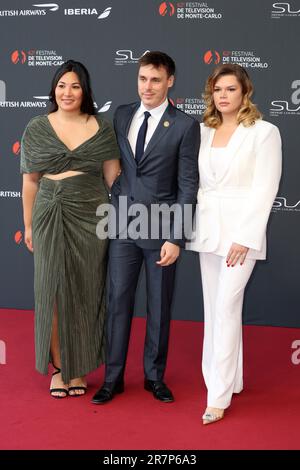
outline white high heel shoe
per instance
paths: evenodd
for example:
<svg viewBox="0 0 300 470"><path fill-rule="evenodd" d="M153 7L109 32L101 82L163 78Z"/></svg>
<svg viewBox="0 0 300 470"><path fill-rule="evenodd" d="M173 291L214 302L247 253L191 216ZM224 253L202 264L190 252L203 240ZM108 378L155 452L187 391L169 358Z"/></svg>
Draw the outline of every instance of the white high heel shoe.
<svg viewBox="0 0 300 470"><path fill-rule="evenodd" d="M224 410L222 409L217 409L216 407L215 411L208 411L206 410L202 417L203 423L204 425L211 424L224 418Z"/></svg>

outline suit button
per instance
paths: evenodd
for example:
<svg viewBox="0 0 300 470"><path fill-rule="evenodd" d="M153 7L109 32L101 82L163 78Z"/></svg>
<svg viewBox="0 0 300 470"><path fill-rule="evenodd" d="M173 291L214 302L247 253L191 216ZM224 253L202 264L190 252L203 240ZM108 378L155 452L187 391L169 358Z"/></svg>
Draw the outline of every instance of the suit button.
<svg viewBox="0 0 300 470"><path fill-rule="evenodd" d="M134 201L134 197L132 196L130 196L130 200L133 201Z"/></svg>
<svg viewBox="0 0 300 470"><path fill-rule="evenodd" d="M137 169L136 172L136 176L139 177L141 176L141 173L139 169Z"/></svg>

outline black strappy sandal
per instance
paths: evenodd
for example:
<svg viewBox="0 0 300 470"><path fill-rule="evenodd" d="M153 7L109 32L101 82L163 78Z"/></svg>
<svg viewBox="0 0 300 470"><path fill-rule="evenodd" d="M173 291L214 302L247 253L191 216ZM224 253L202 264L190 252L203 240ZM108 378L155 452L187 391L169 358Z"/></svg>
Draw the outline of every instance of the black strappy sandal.
<svg viewBox="0 0 300 470"><path fill-rule="evenodd" d="M69 395L68 389L62 388L50 388L50 395L54 398L58 399L65 398ZM60 373L61 371L61 369L57 367L53 364L53 367L57 370L51 374L53 376ZM53 391L55 393L57 392L64 393L64 395L53 395Z"/></svg>

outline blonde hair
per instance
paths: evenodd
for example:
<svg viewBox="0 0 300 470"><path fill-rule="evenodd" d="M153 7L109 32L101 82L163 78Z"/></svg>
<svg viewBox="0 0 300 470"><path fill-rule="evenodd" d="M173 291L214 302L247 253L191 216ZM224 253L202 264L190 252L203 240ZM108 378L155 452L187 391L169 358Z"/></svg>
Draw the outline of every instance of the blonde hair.
<svg viewBox="0 0 300 470"><path fill-rule="evenodd" d="M203 122L207 127L218 128L222 122L222 116L215 106L213 96L214 87L219 78L226 75L233 75L236 77L242 88L243 100L237 116L237 120L238 124L242 123L245 127L249 127L254 124L256 120L261 119L262 115L255 105L251 101L250 99L253 93L253 85L247 72L244 68L236 64L224 64L215 68L211 75L207 79L203 96L206 104L206 109L203 115Z"/></svg>

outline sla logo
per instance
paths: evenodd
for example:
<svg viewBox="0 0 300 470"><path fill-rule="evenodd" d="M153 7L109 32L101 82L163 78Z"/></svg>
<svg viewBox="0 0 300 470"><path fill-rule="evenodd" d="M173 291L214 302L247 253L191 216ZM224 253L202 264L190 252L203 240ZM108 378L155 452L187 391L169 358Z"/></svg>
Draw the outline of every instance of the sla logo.
<svg viewBox="0 0 300 470"><path fill-rule="evenodd" d="M208 50L204 55L204 62L207 64L211 64L211 63L215 64L219 64L221 59L220 56L220 54L216 51Z"/></svg>
<svg viewBox="0 0 300 470"><path fill-rule="evenodd" d="M140 58L148 52L150 52L149 50L145 50L139 57L134 57L133 51L131 50L117 50L116 53L117 57L115 57L115 65L134 64L136 64Z"/></svg>
<svg viewBox="0 0 300 470"><path fill-rule="evenodd" d="M12 150L14 154L15 155L19 155L20 153L21 148L20 143L20 141L16 141L12 146Z"/></svg>
<svg viewBox="0 0 300 470"><path fill-rule="evenodd" d="M99 19L103 19L107 18L110 14L112 9L112 7L107 7L103 12L99 14L96 8L79 8L71 9L73 8L68 9L64 9L64 15L71 16L87 16L96 15L98 20Z"/></svg>
<svg viewBox="0 0 300 470"><path fill-rule="evenodd" d="M293 8L290 3L284 2L277 2L272 5L273 8L271 12L271 17L273 18L288 17L293 17L300 16L300 9L296 10L294 6Z"/></svg>
<svg viewBox="0 0 300 470"><path fill-rule="evenodd" d="M160 4L159 9L159 14L162 16L173 16L175 12L175 10L174 5L170 2L164 2Z"/></svg>
<svg viewBox="0 0 300 470"><path fill-rule="evenodd" d="M0 80L0 102L5 102L6 98L6 85L4 81Z"/></svg>
<svg viewBox="0 0 300 470"><path fill-rule="evenodd" d="M20 230L16 232L14 236L15 243L19 245L20 245L23 239L23 235L22 230L21 232Z"/></svg>
<svg viewBox="0 0 300 470"><path fill-rule="evenodd" d="M294 204L290 204L290 202L288 203L286 198L284 197L276 197L274 202L273 204L272 211L279 211L277 210L283 211L287 211L291 212L300 211L300 200L299 200Z"/></svg>
<svg viewBox="0 0 300 470"><path fill-rule="evenodd" d="M273 100L271 103L270 114L271 116L290 115L300 115L300 80L294 80L291 85L291 89L294 90L291 94L290 100L292 104L285 100Z"/></svg>
<svg viewBox="0 0 300 470"><path fill-rule="evenodd" d="M11 61L15 64L20 63L24 64L26 62L27 56L24 50L20 51L16 50L12 52L11 57Z"/></svg>

